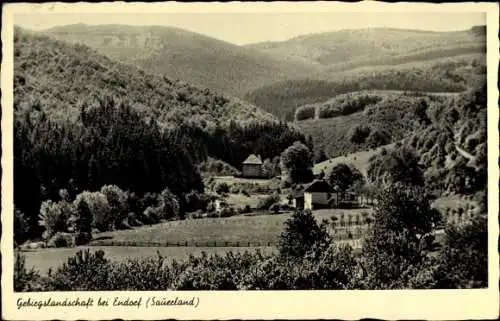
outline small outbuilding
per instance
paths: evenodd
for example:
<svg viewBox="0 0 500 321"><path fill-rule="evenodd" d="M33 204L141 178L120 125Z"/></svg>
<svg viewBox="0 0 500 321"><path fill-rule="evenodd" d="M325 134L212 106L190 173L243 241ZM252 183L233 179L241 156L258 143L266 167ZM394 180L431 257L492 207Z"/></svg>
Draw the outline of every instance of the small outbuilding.
<svg viewBox="0 0 500 321"><path fill-rule="evenodd" d="M252 154L247 157L247 158L242 164L242 176L245 177L262 177L262 165L263 163L260 157L256 155Z"/></svg>

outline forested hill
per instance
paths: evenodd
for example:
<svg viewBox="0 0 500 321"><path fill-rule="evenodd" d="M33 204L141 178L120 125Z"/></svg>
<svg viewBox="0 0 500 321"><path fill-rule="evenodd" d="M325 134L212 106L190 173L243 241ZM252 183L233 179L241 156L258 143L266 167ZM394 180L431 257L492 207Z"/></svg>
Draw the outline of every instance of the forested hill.
<svg viewBox="0 0 500 321"><path fill-rule="evenodd" d="M398 64L425 59L454 56L471 53L484 52L486 45L485 26L477 26L465 31L447 32L438 32L415 30L383 28L344 30L300 36L281 42L270 42L253 44L246 46L277 57L291 57L323 66L328 66L334 70L355 68L361 66Z"/></svg>
<svg viewBox="0 0 500 321"><path fill-rule="evenodd" d="M229 94L241 97L244 93L260 85L280 80L302 76L316 70L311 64L284 60L280 58L275 58L258 50L235 45L183 29L159 26L146 26L106 25L94 26L82 24L76 24L49 29L43 33L68 42L85 44L114 59L133 65L141 67L150 72L165 74L173 78L182 80L195 84L221 90Z"/></svg>
<svg viewBox="0 0 500 321"><path fill-rule="evenodd" d="M214 122L224 122L230 120L272 120L274 117L250 104L235 98L225 96L213 90L196 87L184 82L171 80L165 76L148 74L142 70L114 61L84 45L73 45L44 36L35 34L16 28L14 43L14 104L16 113L34 105L43 106L44 111L53 119L62 119L68 117L73 121L78 114L78 106L93 97L107 95L117 97L129 103L135 110L140 111L162 123L178 120L190 116L199 121Z"/></svg>
<svg viewBox="0 0 500 321"><path fill-rule="evenodd" d="M46 200L60 201L60 190L66 190L72 198L85 191L96 191L109 184L140 195L149 193L176 194L181 200L192 191L201 191L204 187L196 165L209 157L221 160L237 168L249 154L256 153L271 160L296 141L309 142L300 131L252 105L207 89L203 89L184 83L172 81L166 77L148 74L141 70L112 60L83 45L73 45L44 36L35 35L16 28L14 46L14 154L15 206L27 216L31 235L39 235L38 216L41 203ZM181 213L185 206L180 202Z"/></svg>

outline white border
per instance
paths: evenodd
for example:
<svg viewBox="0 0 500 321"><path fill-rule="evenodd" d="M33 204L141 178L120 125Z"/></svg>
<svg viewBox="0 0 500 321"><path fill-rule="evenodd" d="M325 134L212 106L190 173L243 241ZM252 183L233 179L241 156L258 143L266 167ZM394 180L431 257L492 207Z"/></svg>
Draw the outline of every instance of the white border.
<svg viewBox="0 0 500 321"><path fill-rule="evenodd" d="M173 318L180 319L215 319L254 318L307 319L326 318L355 319L367 317L386 319L432 319L439 320L497 318L499 313L499 258L497 250L498 229L498 145L498 91L497 87L498 55L498 5L493 3L471 3L425 4L365 2L351 3L330 2L216 3L180 3L171 2L150 4L139 3L9 4L3 7L2 44L3 54L1 74L2 100L2 227L2 304L3 318L11 320L72 319L110 319L114 318L141 319ZM12 275L13 271L13 254L12 237L13 215L12 182L13 178L12 157L13 45L13 15L17 13L102 13L106 12L121 13L131 12L206 13L211 12L224 13L328 12L338 12L487 12L488 105L489 209L489 288L481 290L431 290L355 291L305 291L179 292L59 292L20 294L13 293ZM19 297L37 299L52 297L84 298L89 297L147 297L154 295L158 297L197 296L200 302L198 308L173 307L141 309L133 308L101 308L17 309L16 302Z"/></svg>

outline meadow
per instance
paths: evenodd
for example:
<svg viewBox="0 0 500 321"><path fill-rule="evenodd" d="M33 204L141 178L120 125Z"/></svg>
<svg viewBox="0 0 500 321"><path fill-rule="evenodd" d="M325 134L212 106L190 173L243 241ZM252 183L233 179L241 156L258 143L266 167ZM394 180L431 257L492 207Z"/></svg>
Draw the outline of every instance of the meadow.
<svg viewBox="0 0 500 321"><path fill-rule="evenodd" d="M258 249L264 253L269 253L275 251L274 247L176 247L137 247L105 246L81 246L83 247L65 248L49 248L26 251L22 251L26 258L26 263L28 268L34 267L44 275L51 269L53 270L64 263L68 258L73 256L79 251L85 249L89 249L93 252L100 250L104 251L107 258L113 261L121 261L129 259L141 259L149 257L155 257L159 254L164 257L169 261L177 260L178 261L186 259L191 255L198 256L202 253L223 255L229 252L238 252L253 251Z"/></svg>
<svg viewBox="0 0 500 321"><path fill-rule="evenodd" d="M129 230L118 230L97 234L91 244L99 245L124 243L129 244L135 242L139 244L160 244L183 245L187 244L191 246L262 246L275 245L284 227L285 221L290 217L291 213L253 215L240 215L224 218L209 218L171 221L149 226L144 226ZM350 214L354 217L367 209L326 209L315 211L313 214L318 222L324 219L329 220L333 216L337 216L339 221L343 213L346 221Z"/></svg>

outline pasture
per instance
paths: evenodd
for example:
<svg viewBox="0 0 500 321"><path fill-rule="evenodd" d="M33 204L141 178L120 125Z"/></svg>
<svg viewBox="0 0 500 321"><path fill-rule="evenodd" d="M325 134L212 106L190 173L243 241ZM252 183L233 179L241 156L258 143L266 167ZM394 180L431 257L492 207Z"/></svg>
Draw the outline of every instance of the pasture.
<svg viewBox="0 0 500 321"><path fill-rule="evenodd" d="M240 215L224 218L211 218L171 221L149 226L138 227L130 230L121 230L106 232L95 235L95 240L92 244L100 245L136 242L145 243L156 243L183 244L187 241L189 245L199 246L217 244L223 247L226 243L242 246L246 244L251 246L272 244L276 243L284 227L284 223L292 213L279 213L281 214L253 215ZM346 219L350 214L354 217L364 211L370 211L366 209L326 209L315 211L313 214L319 223L323 218L329 220L334 214L340 220L342 213Z"/></svg>
<svg viewBox="0 0 500 321"><path fill-rule="evenodd" d="M323 171L327 173L336 165L342 163L346 164L351 165L359 170L362 174L366 176L366 170L369 163L369 159L383 148L385 147L387 149L391 148L395 144L391 144L382 146L375 149L367 150L362 151L349 154L346 156L341 156L330 159L314 165L313 169L313 173L316 175Z"/></svg>

